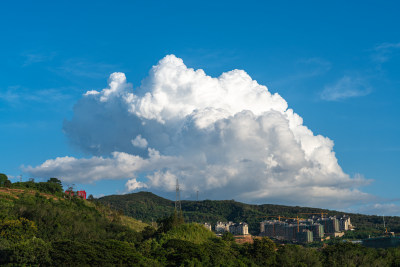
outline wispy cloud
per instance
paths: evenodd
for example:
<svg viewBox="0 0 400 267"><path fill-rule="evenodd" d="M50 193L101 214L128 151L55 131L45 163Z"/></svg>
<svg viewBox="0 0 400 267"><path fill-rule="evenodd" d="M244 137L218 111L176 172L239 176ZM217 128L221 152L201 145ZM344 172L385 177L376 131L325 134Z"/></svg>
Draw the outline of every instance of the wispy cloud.
<svg viewBox="0 0 400 267"><path fill-rule="evenodd" d="M107 77L110 73L115 71L115 69L118 69L118 66L112 64L108 64L99 62L91 62L84 59L70 59L65 61L62 65L52 70L59 75L66 76L66 75L70 76L74 76L90 78L102 78Z"/></svg>
<svg viewBox="0 0 400 267"><path fill-rule="evenodd" d="M343 100L349 98L359 97L367 95L372 92L372 88L364 78L357 77L344 76L333 85L325 86L324 90L320 94L321 99L328 101L338 101Z"/></svg>
<svg viewBox="0 0 400 267"><path fill-rule="evenodd" d="M313 58L302 59L298 61L298 65L300 65L303 69L304 67L310 70L308 73L310 73L312 77L313 76L318 75L322 73L324 73L330 70L331 68L331 62L328 61L322 58L317 57L313 57Z"/></svg>
<svg viewBox="0 0 400 267"><path fill-rule="evenodd" d="M292 72L292 73L280 79L274 80L272 83L274 87L286 87L295 84L297 85L299 82L318 76L323 75L331 69L332 63L322 58L316 57L311 58L305 58L297 60L294 64L295 69Z"/></svg>
<svg viewBox="0 0 400 267"><path fill-rule="evenodd" d="M52 60L56 55L56 54L57 53L53 52L49 54L33 53L28 53L22 54L22 57L24 57L24 61L22 66L24 67L37 63L48 61Z"/></svg>
<svg viewBox="0 0 400 267"><path fill-rule="evenodd" d="M10 86L5 92L0 92L0 99L11 104L19 104L29 102L47 103L63 101L71 98L71 95L65 92L69 88L52 88L36 90L29 89L18 85L14 86Z"/></svg>
<svg viewBox="0 0 400 267"><path fill-rule="evenodd" d="M382 63L387 62L391 57L395 55L396 52L400 54L400 42L398 43L383 43L378 45L374 47L372 57L375 62Z"/></svg>

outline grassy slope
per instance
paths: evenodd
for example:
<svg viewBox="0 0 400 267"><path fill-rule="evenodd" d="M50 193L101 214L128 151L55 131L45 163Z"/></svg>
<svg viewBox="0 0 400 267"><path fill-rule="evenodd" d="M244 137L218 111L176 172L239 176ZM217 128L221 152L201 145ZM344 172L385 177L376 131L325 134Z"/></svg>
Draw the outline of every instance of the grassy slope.
<svg viewBox="0 0 400 267"><path fill-rule="evenodd" d="M230 200L217 201L205 200L203 201L182 201L182 209L184 213L185 220L191 222L209 222L214 223L219 220L242 221L249 223L250 230L253 234L257 234L259 230L259 222L263 220L263 216L279 215L287 217L292 217L299 216L304 218L308 216L299 213L315 213L326 212L330 215L338 215L347 214L351 216L352 223L360 230L383 232L382 218L378 216L371 216L359 214L345 213L332 210L305 207L276 205L269 204L259 205L251 205ZM172 213L174 209L174 201L163 198L149 192L140 192L124 195L116 195L106 196L98 199L99 202L122 211L127 215L148 222L168 215ZM390 216L384 218L391 231L400 232L400 217Z"/></svg>
<svg viewBox="0 0 400 267"><path fill-rule="evenodd" d="M133 218L125 216L105 206L97 205L86 200L71 200L61 197L36 191L31 189L14 189L0 188L0 218L14 218L25 217L35 222L38 228L47 228L42 232L50 237L52 233L58 232L55 229L66 227L65 223L71 223L71 231L78 233L80 231L85 232L82 228L86 223L100 228L102 224L113 223L122 225L139 232L149 225Z"/></svg>
<svg viewBox="0 0 400 267"><path fill-rule="evenodd" d="M183 224L173 228L161 237L160 242L160 244L164 244L166 242L171 239L176 239L188 241L197 244L201 244L213 238L215 238L215 234L207 229L203 226L195 223L190 223L192 224Z"/></svg>

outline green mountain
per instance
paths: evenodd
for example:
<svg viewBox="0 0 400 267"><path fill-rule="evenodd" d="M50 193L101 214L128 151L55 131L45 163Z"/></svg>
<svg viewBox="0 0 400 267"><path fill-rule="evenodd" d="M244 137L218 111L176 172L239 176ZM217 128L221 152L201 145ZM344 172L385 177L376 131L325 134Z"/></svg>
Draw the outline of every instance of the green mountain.
<svg viewBox="0 0 400 267"><path fill-rule="evenodd" d="M379 216L374 216L359 214L339 212L339 211L307 207L276 205L269 204L257 205L252 205L239 202L232 200L218 200L190 201L184 200L181 203L185 221L196 222L208 222L213 224L219 221L232 221L236 222L243 221L249 223L249 232L255 235L259 233L259 223L268 216L280 216L293 218L298 216L301 218L306 218L313 215L303 213L327 213L329 217L334 215L339 216L346 214L350 216L353 225L358 229L352 233L348 233L348 237L362 238L366 238L370 235L375 236L381 235L385 229L383 227L383 218ZM156 195L150 192L139 192L125 195L112 195L99 198L97 201L104 204L121 211L128 216L138 219L148 223L171 214L174 210L174 201L169 200ZM400 217L393 216L389 216L384 218L389 231L400 232Z"/></svg>

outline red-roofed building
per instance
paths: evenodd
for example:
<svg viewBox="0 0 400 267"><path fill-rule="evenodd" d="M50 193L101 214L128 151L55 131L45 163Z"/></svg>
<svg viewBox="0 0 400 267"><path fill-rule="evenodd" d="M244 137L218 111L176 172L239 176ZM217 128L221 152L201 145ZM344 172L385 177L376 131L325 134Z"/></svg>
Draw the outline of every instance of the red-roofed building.
<svg viewBox="0 0 400 267"><path fill-rule="evenodd" d="M84 199L86 199L86 191L84 190L73 192L75 191L68 190L64 192L66 193L65 194L72 196L76 196L75 195Z"/></svg>

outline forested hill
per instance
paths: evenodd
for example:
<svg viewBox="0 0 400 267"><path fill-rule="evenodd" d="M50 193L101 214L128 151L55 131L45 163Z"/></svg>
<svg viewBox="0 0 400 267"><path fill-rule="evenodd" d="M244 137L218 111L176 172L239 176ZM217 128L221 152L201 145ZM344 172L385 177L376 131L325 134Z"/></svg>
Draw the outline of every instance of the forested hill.
<svg viewBox="0 0 400 267"><path fill-rule="evenodd" d="M105 197L97 201L81 199L64 193L59 179L53 178L46 182L34 183L34 181L13 183L9 182L6 176L0 174L0 178L5 178L0 185L0 265L11 266L188 266L400 266L400 248L378 249L369 248L339 240L329 240L330 244L312 244L308 247L288 244L280 245L265 237L250 239L250 243L237 244L232 234L226 233L220 238L200 224L184 222L181 215L173 212L174 202L146 192L128 195ZM286 212L288 216L302 208L271 205L249 205L233 201L183 201L184 214L188 218L199 220L208 219L235 220L261 220L255 215L266 213ZM131 212L136 212L138 218L157 219L157 228L151 227L109 208L101 203L112 203L121 207L129 207ZM160 219L164 214L169 216Z"/></svg>
<svg viewBox="0 0 400 267"><path fill-rule="evenodd" d="M379 216L372 216L359 214L347 213L331 210L306 207L265 204L261 205L252 205L234 201L235 200L204 200L202 201L182 201L182 209L186 221L214 223L218 221L232 221L236 222L243 221L248 222L251 233L258 234L260 221L264 220L265 216L274 216L278 215L288 217L294 217L298 216L304 218L310 215L300 213L319 213L323 212L328 213L328 216L346 214L351 216L351 220L358 230L357 232L362 233L367 237L370 233L378 235L383 232L383 219ZM169 200L156 195L150 192L139 192L125 195L112 195L103 197L98 199L99 202L122 211L128 216L148 222L155 221L159 218L167 216L173 212L174 208L174 201ZM386 224L392 232L400 232L400 217L385 217Z"/></svg>
<svg viewBox="0 0 400 267"><path fill-rule="evenodd" d="M58 179L53 178L47 182L36 183L32 182L10 183L5 187L0 186L0 265L18 266L34 264L48 266L85 265L87 258L94 266L104 262L109 263L117 263L124 259L141 261L142 256L137 253L133 244L142 238L141 232L148 225L113 210L100 204L64 194L61 183ZM123 255L114 253L114 249L129 251Z"/></svg>

